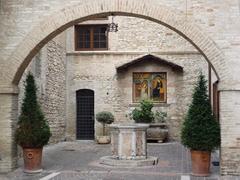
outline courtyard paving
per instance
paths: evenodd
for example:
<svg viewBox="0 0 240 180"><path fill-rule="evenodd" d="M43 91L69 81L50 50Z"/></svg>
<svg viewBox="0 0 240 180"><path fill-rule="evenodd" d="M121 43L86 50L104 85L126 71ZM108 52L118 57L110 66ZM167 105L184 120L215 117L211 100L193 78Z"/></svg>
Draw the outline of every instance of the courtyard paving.
<svg viewBox="0 0 240 180"><path fill-rule="evenodd" d="M99 158L111 154L110 149L110 145L99 145L91 141L78 141L74 142L64 142L48 146L44 148L43 167L44 169L42 173L33 175L28 175L22 172L22 160L19 161L19 168L13 172L5 175L0 175L0 180L136 180L200 180L204 179L209 180L215 180L219 179L219 166L211 166L211 176L206 178L194 177L190 176L191 168L189 151L179 143L163 143L165 144L151 143L148 144L148 154L152 156L156 156L160 159L156 166L132 168L126 167L124 168L110 167L99 164ZM218 160L216 153L212 155L212 160ZM230 179L238 179L236 176Z"/></svg>

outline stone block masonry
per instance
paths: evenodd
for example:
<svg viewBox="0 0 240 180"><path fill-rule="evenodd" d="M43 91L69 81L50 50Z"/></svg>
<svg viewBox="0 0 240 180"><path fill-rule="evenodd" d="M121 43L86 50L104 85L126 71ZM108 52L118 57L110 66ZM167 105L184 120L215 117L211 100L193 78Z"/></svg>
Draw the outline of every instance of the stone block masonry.
<svg viewBox="0 0 240 180"><path fill-rule="evenodd" d="M51 128L52 135L51 142L57 142L61 141L65 139L65 128L66 124L65 120L66 116L65 117L66 87L66 72L65 59L66 55L64 50L62 46L53 41L47 44L47 55L46 74L45 91L42 95L41 100L43 105L43 109L45 113Z"/></svg>
<svg viewBox="0 0 240 180"><path fill-rule="evenodd" d="M169 140L180 140L180 128L185 113L191 100L193 86L197 78L198 72L201 71L207 76L207 63L201 55L190 43L173 31L154 22L139 18L121 16L117 16L113 19L119 26L118 32L112 33L108 33L108 50L104 51L75 51L75 46L74 27L70 27L66 32L67 66L67 101L66 105L67 111L67 133L68 139L75 139L76 129L76 105L75 94L78 89L90 89L94 90L96 99L95 104L95 112L106 110L110 111L114 113L116 122L126 122L130 120L127 116L131 110L138 105L132 101L133 89L132 72L167 72L167 103L158 104L154 107L154 111L157 110L163 111L168 113L168 118L167 122L170 130L169 136ZM158 64L148 63L142 64L140 68L137 64L128 71L121 73L116 73L116 67L144 55L153 53L164 59L183 67L185 73L176 73L169 68ZM85 21L80 25L93 24L105 24L111 21L111 17L107 21L97 20ZM96 121L95 126L95 135L100 135L101 131L101 127ZM99 71L95 71L98 67Z"/></svg>
<svg viewBox="0 0 240 180"><path fill-rule="evenodd" d="M176 73L169 67L158 64L150 63L138 64L121 73L117 73L115 67L119 64L130 61L140 56L139 54L123 53L113 54L115 53L96 53L92 52L91 54L67 54L67 94L66 109L67 135L69 139L75 139L76 129L76 91L80 89L90 89L95 91L95 113L105 110L106 111L110 111L114 114L116 123L131 122L129 117L125 117L139 104L133 102L133 82L132 76L133 72L167 72L167 103L161 103L155 104L154 111L157 110L167 112L168 116L167 122L170 130L169 137L170 140L180 140L180 128L185 114L191 101L192 92L200 69L207 77L207 62L198 54L181 54L156 55L161 58L166 59L172 63L176 63L184 68L184 73ZM95 135L101 135L101 125L95 120ZM102 70L94 71L98 68Z"/></svg>
<svg viewBox="0 0 240 180"><path fill-rule="evenodd" d="M239 167L240 161L240 133L239 124L240 126L239 117L239 113L235 113L239 111L240 107L240 92L238 91L224 91L220 92L221 99L220 104L220 109L222 113L220 117L221 129L221 137L225 137L221 139L221 174L226 175L230 174L233 175L239 175L240 169L240 165Z"/></svg>
<svg viewBox="0 0 240 180"><path fill-rule="evenodd" d="M144 18L154 20L176 31L194 45L199 51L213 66L219 77L220 103L220 114L222 134L222 149L223 153L221 161L222 174L240 174L240 169L238 168L240 156L238 150L240 146L238 142L240 125L239 124L237 115L240 109L238 105L240 86L240 70L239 51L240 45L239 40L240 36L239 5L239 0L221 0L217 1L195 0L186 1L180 0L153 0L150 4L148 0L92 0L88 1L84 0L77 1L73 0L66 1L62 0L40 1L30 0L26 1L6 0L2 0L0 11L0 60L1 64L0 69L0 85L1 99L0 104L2 116L0 116L0 122L5 124L0 126L0 132L2 137L6 137L5 145L1 149L4 159L0 160L1 172L8 171L16 165L14 149L16 149L13 142L14 122L17 109L12 101L16 95L13 95L12 86L17 85L25 69L31 60L44 45L58 34L78 21L85 17L102 13L108 15L112 12L116 12L122 15L130 15Z"/></svg>
<svg viewBox="0 0 240 180"><path fill-rule="evenodd" d="M17 118L17 114L16 114L18 106L17 100L17 94L0 94L0 103L1 101L0 110L0 117L4 118L0 122L1 131L0 132L0 172L7 172L12 170L16 168L17 156L16 157L17 151L16 144L14 140L14 130L16 126Z"/></svg>
<svg viewBox="0 0 240 180"><path fill-rule="evenodd" d="M64 44L59 41L60 37L49 42L38 54L25 72L25 73L20 82L19 89L20 89L19 102L19 113L21 109L21 104L23 96L24 90L23 86L26 76L29 71L33 73L35 77L38 89L38 95L41 106L47 120L50 126L52 136L50 139L50 143L54 143L65 140L65 128L66 124L65 117L65 108L66 94L65 96L66 88L66 71L65 60L66 56Z"/></svg>

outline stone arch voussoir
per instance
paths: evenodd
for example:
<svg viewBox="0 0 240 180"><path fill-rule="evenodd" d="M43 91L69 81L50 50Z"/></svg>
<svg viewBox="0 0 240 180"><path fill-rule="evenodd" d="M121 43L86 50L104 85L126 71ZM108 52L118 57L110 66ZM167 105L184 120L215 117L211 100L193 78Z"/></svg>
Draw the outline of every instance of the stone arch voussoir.
<svg viewBox="0 0 240 180"><path fill-rule="evenodd" d="M98 0L94 1L89 1L70 7L64 8L50 16L46 17L33 28L19 45L7 62L11 65L15 67L15 70L7 75L11 79L12 83L17 85L24 71L34 56L47 42L56 36L56 35L78 22L84 21L100 15L112 15L110 14L138 17L153 21L169 28L173 30L183 37L193 45L205 58L212 66L219 80L224 81L228 79L229 71L224 59L224 55L214 42L201 30L190 20L186 21L183 15L173 13L170 9L145 0Z"/></svg>

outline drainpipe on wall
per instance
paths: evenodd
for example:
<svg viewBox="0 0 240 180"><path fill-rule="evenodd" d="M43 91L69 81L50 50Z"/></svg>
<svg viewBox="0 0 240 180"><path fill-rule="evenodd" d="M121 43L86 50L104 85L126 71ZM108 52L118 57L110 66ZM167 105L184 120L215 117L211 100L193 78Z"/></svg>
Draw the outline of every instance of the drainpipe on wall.
<svg viewBox="0 0 240 180"><path fill-rule="evenodd" d="M209 99L212 105L212 90L211 92L212 87L212 83L211 80L212 82L211 77L211 73L212 73L211 69L211 65L212 64L208 63L208 83L209 95Z"/></svg>

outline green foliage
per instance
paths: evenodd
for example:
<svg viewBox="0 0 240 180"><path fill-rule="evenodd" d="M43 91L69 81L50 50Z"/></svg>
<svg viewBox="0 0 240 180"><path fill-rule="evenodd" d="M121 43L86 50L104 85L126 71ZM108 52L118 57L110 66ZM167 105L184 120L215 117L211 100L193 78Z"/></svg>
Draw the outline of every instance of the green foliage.
<svg viewBox="0 0 240 180"><path fill-rule="evenodd" d="M166 122L167 114L166 112L156 111L154 115L155 122L164 123Z"/></svg>
<svg viewBox="0 0 240 180"><path fill-rule="evenodd" d="M104 111L97 113L96 118L98 122L106 124L110 124L114 121L114 117L112 113L107 111Z"/></svg>
<svg viewBox="0 0 240 180"><path fill-rule="evenodd" d="M103 135L105 135L105 124L110 124L114 121L114 117L112 113L107 111L104 111L97 113L96 118L98 122L102 123L103 127Z"/></svg>
<svg viewBox="0 0 240 180"><path fill-rule="evenodd" d="M154 118L154 113L152 111L153 106L153 102L149 100L142 100L140 103L140 109L136 108L132 111L131 115L133 120L137 123L149 123L153 122Z"/></svg>
<svg viewBox="0 0 240 180"><path fill-rule="evenodd" d="M205 78L202 72L199 76L198 82L194 90L192 102L189 108L187 115L183 124L181 135L182 143L187 147L193 150L210 151L214 150L215 148L219 147L220 143L220 128L218 123L213 115L210 102L207 93L207 87Z"/></svg>
<svg viewBox="0 0 240 180"><path fill-rule="evenodd" d="M37 90L34 79L33 75L29 73L27 76L25 87L25 91L21 112L19 119L18 124L15 135L17 144L18 144L23 147L35 148L42 147L47 144L51 135L49 126L46 121L37 100L37 96L36 92Z"/></svg>

